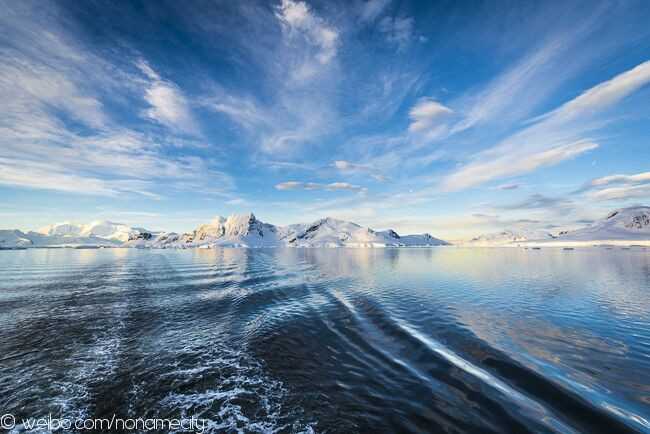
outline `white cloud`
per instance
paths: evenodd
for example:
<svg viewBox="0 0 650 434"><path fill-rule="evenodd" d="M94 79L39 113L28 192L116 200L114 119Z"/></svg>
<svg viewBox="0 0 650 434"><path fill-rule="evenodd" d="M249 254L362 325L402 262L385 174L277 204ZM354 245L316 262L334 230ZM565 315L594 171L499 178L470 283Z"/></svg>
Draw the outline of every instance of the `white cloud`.
<svg viewBox="0 0 650 434"><path fill-rule="evenodd" d="M274 187L279 190L317 190L338 191L342 190L362 192L366 190L365 188L345 182L337 182L326 184L310 182L287 181L278 184Z"/></svg>
<svg viewBox="0 0 650 434"><path fill-rule="evenodd" d="M190 110L189 105L183 93L177 86L170 82L162 79L144 60L141 59L135 64L146 76L149 80L145 92L144 98L151 107L144 112L146 117L175 130L190 134L198 134L198 128Z"/></svg>
<svg viewBox="0 0 650 434"><path fill-rule="evenodd" d="M551 65L565 45L564 40L552 40L526 56L513 66L494 79L482 90L476 94L470 96L464 101L458 101L462 105L468 105L469 109L463 113L464 118L452 128L453 134L483 123L508 117L516 119L529 113L560 81L555 77L548 78L548 72Z"/></svg>
<svg viewBox="0 0 650 434"><path fill-rule="evenodd" d="M639 185L629 185L617 187L613 187L591 192L587 195L592 199L597 200L621 200L635 198L650 198L650 184L643 184Z"/></svg>
<svg viewBox="0 0 650 434"><path fill-rule="evenodd" d="M333 24L324 19L306 3L301 1L283 0L269 12L266 7L244 6L246 13L243 25L248 27L240 36L247 57L258 71L259 81L255 84L263 91L254 94L246 91L224 88L212 83L212 91L198 102L203 107L225 116L244 129L247 136L245 142L252 145L256 159L263 160L261 154L272 155L274 159L284 160L302 156L302 152L308 149L315 152L322 138L342 126L338 114L338 95L336 90L339 85L337 53L340 42L340 30ZM270 31L269 24L280 27L281 33ZM217 32L215 38L224 36Z"/></svg>
<svg viewBox="0 0 650 434"><path fill-rule="evenodd" d="M425 130L430 130L441 125L441 121L443 120L453 113L451 109L429 98L422 98L410 110L409 115L411 122L409 126L409 132L421 132Z"/></svg>
<svg viewBox="0 0 650 434"><path fill-rule="evenodd" d="M496 158L488 159L482 159L464 166L456 172L446 177L440 186L443 191L455 191L460 190L481 184L490 180L527 173L541 167L555 165L565 160L573 158L583 153L598 147L596 143L585 141L581 141L555 147L550 149L535 153L521 152L502 155Z"/></svg>
<svg viewBox="0 0 650 434"><path fill-rule="evenodd" d="M616 183L633 183L650 182L650 172L644 172L639 174L631 175L625 175L621 174L611 175L595 179L589 183L593 186L602 186L611 184Z"/></svg>
<svg viewBox="0 0 650 434"><path fill-rule="evenodd" d="M624 200L632 198L646 198L650 197L650 172L644 172L631 175L619 174L611 175L595 179L588 183L586 187L580 191L586 192L587 197L596 200L602 200L606 201L613 200Z"/></svg>
<svg viewBox="0 0 650 434"><path fill-rule="evenodd" d="M577 97L545 115L538 117L533 124L507 138L496 146L480 153L471 161L443 179L442 188L446 191L453 191L475 186L490 180L530 172L540 167L555 164L597 147L595 143L582 138L583 135L600 127L602 123L590 121L599 113L650 82L650 60L586 91Z"/></svg>
<svg viewBox="0 0 650 434"><path fill-rule="evenodd" d="M356 191L365 190L362 187L345 182L333 182L335 183L326 184L325 189L330 190L349 190Z"/></svg>
<svg viewBox="0 0 650 434"><path fill-rule="evenodd" d="M299 33L306 38L311 45L317 48L315 58L320 65L326 65L336 56L339 34L335 28L328 25L319 17L313 13L305 2L288 0L283 0L277 10L276 16L290 34ZM296 72L299 78L307 78L316 73L316 66L309 62L302 64Z"/></svg>
<svg viewBox="0 0 650 434"><path fill-rule="evenodd" d="M9 14L0 14L0 26L12 30L0 35L0 51L3 61L0 65L0 153L0 184L27 188L53 190L71 193L111 196L136 195L157 199L161 197L159 191L182 189L191 183L193 191L211 190L217 184L222 192L230 192L234 187L231 177L213 168L211 161L183 155L178 146L195 146L184 137L166 133L164 137L150 132L136 131L116 123L106 108L117 104L127 115L131 100L141 98L142 84L152 85L163 80L142 60L138 64L144 76L133 74L133 60L126 58L127 69L86 49L76 41L65 22L65 15L55 10L55 3L34 9L25 2L23 7L9 6ZM151 98L160 110L158 115L173 119L178 109L169 110L156 100L162 96L152 88ZM175 148L171 156L166 149L171 147Z"/></svg>
<svg viewBox="0 0 650 434"><path fill-rule="evenodd" d="M587 116L604 109L618 102L627 96L638 90L650 82L650 61L646 61L623 73L590 89L543 117L551 122L558 123L568 122L583 116Z"/></svg>

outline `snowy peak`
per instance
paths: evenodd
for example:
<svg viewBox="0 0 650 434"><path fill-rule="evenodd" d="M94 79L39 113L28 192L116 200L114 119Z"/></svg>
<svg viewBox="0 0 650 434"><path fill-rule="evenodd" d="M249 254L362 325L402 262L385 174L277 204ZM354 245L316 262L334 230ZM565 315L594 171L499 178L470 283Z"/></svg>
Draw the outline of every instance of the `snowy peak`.
<svg viewBox="0 0 650 434"><path fill-rule="evenodd" d="M565 240L587 241L588 240L600 241L631 240L645 240L650 239L650 207L641 206L618 209L612 212L603 219L598 221L587 227L582 229L567 232L560 235L560 239Z"/></svg>
<svg viewBox="0 0 650 434"><path fill-rule="evenodd" d="M504 230L498 232L483 234L472 239L465 243L466 244L476 246L499 246L512 244L512 245L533 240L549 240L555 238L552 234L542 231L533 231L521 230L517 231L513 230Z"/></svg>
<svg viewBox="0 0 650 434"><path fill-rule="evenodd" d="M67 238L76 238L80 239L87 238L98 238L120 242L125 242L145 232L149 232L144 229L131 227L127 225L104 220L100 220L85 224L78 224L67 222L52 224L39 229L36 233L51 237L57 237L64 240Z"/></svg>
<svg viewBox="0 0 650 434"><path fill-rule="evenodd" d="M213 243L239 245L246 246L250 244L263 244L268 245L273 244L276 240L276 228L272 225L261 222L251 213L248 214L232 215L226 218L218 216L209 223L198 227L192 234L185 234L183 237L185 244L198 245Z"/></svg>
<svg viewBox="0 0 650 434"><path fill-rule="evenodd" d="M402 243L406 246L443 246L450 245L450 243L441 239L439 239L427 233L422 234L410 235L399 236L395 231L388 230L398 237L401 243Z"/></svg>
<svg viewBox="0 0 650 434"><path fill-rule="evenodd" d="M254 214L232 215L226 218L218 216L209 223L200 226L192 232L180 235L173 233L162 233L148 240L139 239L127 242L127 247L181 248L223 246L240 247L358 247L425 246L446 245L449 244L428 234L401 236L392 230L379 232L354 223L328 217L309 224L297 224L286 226L275 226L258 220Z"/></svg>
<svg viewBox="0 0 650 434"><path fill-rule="evenodd" d="M650 207L633 207L616 210L609 214L603 222L601 222L599 226L604 227L609 226L631 231L650 232Z"/></svg>
<svg viewBox="0 0 650 434"><path fill-rule="evenodd" d="M411 246L423 246L444 245L449 244L427 234L419 235L400 236L395 230L376 231L370 228L363 227L357 224L327 217L304 227L303 231L299 231L287 241L290 246L303 247L388 247Z"/></svg>
<svg viewBox="0 0 650 434"><path fill-rule="evenodd" d="M604 218L586 227L577 230L560 232L557 236L545 232L533 231L517 231L507 230L491 234L482 235L467 242L466 245L481 246L552 245L557 246L566 245L623 244L650 243L650 207L641 206L618 209L610 213Z"/></svg>
<svg viewBox="0 0 650 434"><path fill-rule="evenodd" d="M80 235L83 226L68 222L62 222L48 225L37 230L36 232L44 235L51 236L76 236Z"/></svg>

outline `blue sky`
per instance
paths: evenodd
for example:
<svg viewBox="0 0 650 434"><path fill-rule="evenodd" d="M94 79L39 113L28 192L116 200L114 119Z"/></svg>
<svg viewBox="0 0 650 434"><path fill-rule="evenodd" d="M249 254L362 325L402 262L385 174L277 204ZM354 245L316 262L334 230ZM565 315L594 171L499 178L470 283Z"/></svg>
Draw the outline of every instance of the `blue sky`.
<svg viewBox="0 0 650 434"><path fill-rule="evenodd" d="M383 229L390 227L405 233L426 232L453 240L503 228L558 230L583 225L617 207L650 203L650 9L645 1L565 2L411 2L392 0L305 2L286 0L277 2L8 2L0 13L0 187L0 227L31 229L53 222L107 219L157 229L185 231L216 216L251 211L264 221L279 224L310 221L328 215Z"/></svg>

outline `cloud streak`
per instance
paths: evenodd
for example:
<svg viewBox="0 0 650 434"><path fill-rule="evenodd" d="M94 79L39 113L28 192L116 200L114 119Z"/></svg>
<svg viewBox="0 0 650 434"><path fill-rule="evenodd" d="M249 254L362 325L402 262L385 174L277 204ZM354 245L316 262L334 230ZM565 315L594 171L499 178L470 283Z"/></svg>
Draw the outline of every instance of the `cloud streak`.
<svg viewBox="0 0 650 434"><path fill-rule="evenodd" d="M620 174L611 175L594 179L576 193L585 193L588 198L598 201L608 201L634 199L645 198L650 198L650 172L644 172L630 175Z"/></svg>
<svg viewBox="0 0 650 434"><path fill-rule="evenodd" d="M346 182L335 182L326 184L320 183L292 181L287 181L278 184L274 187L278 190L309 190L307 191L315 190L338 191L349 191L362 192L366 190L365 188L360 186L351 184Z"/></svg>
<svg viewBox="0 0 650 434"><path fill-rule="evenodd" d="M590 89L556 109L536 119L534 124L512 135L496 146L480 153L469 163L445 177L440 188L445 191L456 191L482 184L491 180L530 172L544 166L554 165L598 147L596 143L580 137L584 134L599 127L599 123L589 123L590 119L650 82L650 60L618 75Z"/></svg>
<svg viewBox="0 0 650 434"><path fill-rule="evenodd" d="M525 152L514 152L510 154L505 153L492 159L485 158L464 166L458 171L446 177L440 186L443 191L457 191L472 187L496 179L519 175L533 171L541 167L556 165L563 161L574 158L586 152L597 148L598 144L587 141L580 141L533 153Z"/></svg>
<svg viewBox="0 0 650 434"><path fill-rule="evenodd" d="M180 89L172 83L161 78L143 59L139 59L136 64L148 80L144 95L145 100L150 106L145 112L145 117L155 121L172 129L178 130L182 132L194 135L198 134L198 127L191 113L188 102Z"/></svg>

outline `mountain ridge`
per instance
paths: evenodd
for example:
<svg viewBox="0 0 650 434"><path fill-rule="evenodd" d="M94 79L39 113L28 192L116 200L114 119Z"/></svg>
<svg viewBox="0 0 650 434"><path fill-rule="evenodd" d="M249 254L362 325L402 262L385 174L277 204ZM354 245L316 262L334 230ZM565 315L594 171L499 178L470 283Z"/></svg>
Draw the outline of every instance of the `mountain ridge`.
<svg viewBox="0 0 650 434"><path fill-rule="evenodd" d="M382 247L441 246L452 244L429 234L401 235L391 229L379 231L351 222L328 217L309 223L278 226L258 220L252 212L225 217L219 216L187 233L152 231L106 220L95 221L87 224L78 224L66 222L49 225L35 231L23 232L16 229L0 230L0 248L63 247L123 247L146 248L273 247L329 247L378 248ZM583 228L562 232L556 235L544 231L506 230L480 235L457 245L480 247L503 246L569 246L617 244L624 245L638 244L650 245L650 206L637 206L614 210L605 217Z"/></svg>
<svg viewBox="0 0 650 434"><path fill-rule="evenodd" d="M208 223L200 225L191 232L184 233L151 231L105 220L82 224L67 222L52 224L35 231L25 232L17 230L0 230L0 248L57 247L83 247L87 246L102 247L164 248L248 247L357 247L361 248L382 247L429 246L448 245L446 241L434 237L429 234L422 234L401 236L392 230L378 231L350 222L328 217L309 223L284 226L277 226L258 220L252 212L245 214L235 214L228 217L217 216Z"/></svg>

